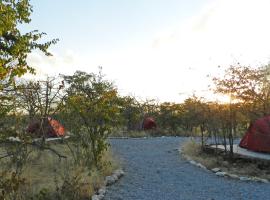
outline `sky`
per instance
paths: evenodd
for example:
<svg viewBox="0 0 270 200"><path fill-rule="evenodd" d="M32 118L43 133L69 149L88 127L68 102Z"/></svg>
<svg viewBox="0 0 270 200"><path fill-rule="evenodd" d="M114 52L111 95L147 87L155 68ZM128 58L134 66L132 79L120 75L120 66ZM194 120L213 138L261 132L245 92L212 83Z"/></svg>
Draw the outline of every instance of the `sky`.
<svg viewBox="0 0 270 200"><path fill-rule="evenodd" d="M32 22L28 25L22 27L22 31L30 31L35 29L47 33L44 41L59 37L59 42L50 49L54 56L47 57L38 52L34 52L28 56L28 63L37 69L37 77L50 76L60 74L71 74L78 70L89 72L98 72L98 66L102 66L106 78L114 82L122 95L133 95L142 99L153 98L161 102L167 101L180 102L194 93L212 100L218 97L210 93L208 86L211 82L211 76L221 76L226 67L239 63L245 65L259 66L270 63L270 28L269 24L270 14L270 0L264 0L132 0L79 0L75 1L59 0L32 0L33 9Z"/></svg>

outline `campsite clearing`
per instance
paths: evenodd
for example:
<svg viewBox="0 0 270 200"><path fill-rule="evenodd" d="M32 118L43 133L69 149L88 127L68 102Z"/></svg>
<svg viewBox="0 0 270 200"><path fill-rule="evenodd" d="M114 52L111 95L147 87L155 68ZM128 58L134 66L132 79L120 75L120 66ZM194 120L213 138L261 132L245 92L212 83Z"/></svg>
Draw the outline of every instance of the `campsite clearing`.
<svg viewBox="0 0 270 200"><path fill-rule="evenodd" d="M218 200L231 199L267 199L270 195L270 184L266 184L254 182L248 182L222 177L218 177L211 172L192 165L186 160L179 155L178 149L189 139L181 137L160 137L157 138L123 139L111 139L110 141L112 148L122 161L124 169L126 175L118 182L114 185L108 188L105 199L119 199L132 200L136 199L147 200L187 200L195 199L199 200L212 199Z"/></svg>

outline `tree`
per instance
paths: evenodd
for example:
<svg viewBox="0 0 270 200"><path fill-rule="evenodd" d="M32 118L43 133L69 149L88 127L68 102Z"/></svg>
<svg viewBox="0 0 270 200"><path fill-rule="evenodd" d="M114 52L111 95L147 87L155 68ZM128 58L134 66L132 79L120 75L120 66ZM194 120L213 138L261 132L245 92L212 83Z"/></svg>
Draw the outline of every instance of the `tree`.
<svg viewBox="0 0 270 200"><path fill-rule="evenodd" d="M123 125L125 128L126 126L127 131L131 131L133 130L140 129L143 118L143 109L140 103L141 102L138 102L136 98L132 96L125 96L121 98L120 99L120 108Z"/></svg>
<svg viewBox="0 0 270 200"><path fill-rule="evenodd" d="M46 81L41 80L37 81L25 81L22 83L17 84L17 88L15 91L14 95L16 95L17 100L19 107L23 110L28 113L29 120L36 118L41 118L46 119L50 116L55 115L60 109L62 105L65 94L63 93L64 85L64 81L58 78L54 77L51 78L47 77Z"/></svg>
<svg viewBox="0 0 270 200"><path fill-rule="evenodd" d="M227 95L236 100L241 102L246 105L247 111L250 117L251 121L259 117L266 115L270 113L270 81L269 77L270 73L269 69L269 65L258 68L253 68L239 65L237 66L231 66L225 71L225 75L222 77L214 77L213 79L215 86L215 91L222 94Z"/></svg>
<svg viewBox="0 0 270 200"><path fill-rule="evenodd" d="M163 129L167 129L170 132L176 133L178 128L182 125L182 116L183 112L182 105L168 102L165 102L159 105L159 114L157 118L158 119L158 123Z"/></svg>
<svg viewBox="0 0 270 200"><path fill-rule="evenodd" d="M237 128L238 123L237 121L237 117L240 110L238 104L241 103L242 112L249 115L250 122L261 116L266 115L270 113L270 93L269 66L265 66L258 68L254 68L239 65L235 66L230 66L225 72L224 77L214 77L213 79L215 86L215 92L230 96L230 101L225 110L226 116L224 120L227 124L223 128L229 140L230 148L230 152L232 156L233 150L233 139L235 135ZM232 101L235 100L235 102Z"/></svg>
<svg viewBox="0 0 270 200"><path fill-rule="evenodd" d="M34 68L30 67L26 61L27 55L33 51L33 50L38 49L45 53L45 55L49 56L51 55L47 50L50 45L56 43L57 39L52 40L45 43L38 43L38 41L45 33L41 33L36 30L24 34L19 30L18 26L27 23L31 22L30 15L32 11L32 7L29 2L29 0L4 0L0 2L0 66L0 79L1 83L0 88L4 88L5 84L7 84L14 81L14 77L21 76L27 72L34 73Z"/></svg>
<svg viewBox="0 0 270 200"><path fill-rule="evenodd" d="M78 141L77 147L82 148L84 153L83 162L89 162L87 163L90 168L92 164L98 167L103 151L106 150L107 146L106 140L108 136L112 131L114 127L118 125L119 115L120 110L119 109L118 102L119 98L116 89L111 82L105 80L100 70L99 74L90 73L90 74L78 71L73 75L64 77L68 86L67 90L66 109L64 112L66 117L70 119L66 125Z"/></svg>

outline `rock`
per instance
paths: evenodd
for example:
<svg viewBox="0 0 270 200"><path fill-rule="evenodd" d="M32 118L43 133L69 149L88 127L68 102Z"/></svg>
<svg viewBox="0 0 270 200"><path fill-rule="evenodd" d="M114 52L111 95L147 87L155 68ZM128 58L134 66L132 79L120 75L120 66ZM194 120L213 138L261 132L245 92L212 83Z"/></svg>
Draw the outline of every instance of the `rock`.
<svg viewBox="0 0 270 200"><path fill-rule="evenodd" d="M102 194L98 195L99 199L100 200L104 199L104 195L100 195Z"/></svg>
<svg viewBox="0 0 270 200"><path fill-rule="evenodd" d="M119 171L120 176L124 176L125 173L124 172L122 169L117 170Z"/></svg>
<svg viewBox="0 0 270 200"><path fill-rule="evenodd" d="M261 179L257 177L253 177L251 178L253 181L260 182L261 182Z"/></svg>
<svg viewBox="0 0 270 200"><path fill-rule="evenodd" d="M201 163L197 163L196 165L201 168L206 170L207 168L203 165Z"/></svg>
<svg viewBox="0 0 270 200"><path fill-rule="evenodd" d="M260 179L260 182L267 183L268 183L270 182L266 179Z"/></svg>
<svg viewBox="0 0 270 200"><path fill-rule="evenodd" d="M240 177L238 178L242 181L248 181L253 180L251 178L247 177Z"/></svg>
<svg viewBox="0 0 270 200"><path fill-rule="evenodd" d="M106 189L107 188L103 187L99 189L98 192L99 195L105 195L106 191Z"/></svg>
<svg viewBox="0 0 270 200"><path fill-rule="evenodd" d="M91 199L94 200L100 200L99 197L99 195L93 195Z"/></svg>
<svg viewBox="0 0 270 200"><path fill-rule="evenodd" d="M114 184L116 180L115 179L113 176L107 176L105 179L105 185L108 186L113 184L113 182Z"/></svg>
<svg viewBox="0 0 270 200"><path fill-rule="evenodd" d="M119 178L123 176L124 175L124 171L121 169L119 169L115 171L114 174Z"/></svg>
<svg viewBox="0 0 270 200"><path fill-rule="evenodd" d="M195 165L197 164L195 161L191 160L190 161L189 160L190 164Z"/></svg>
<svg viewBox="0 0 270 200"><path fill-rule="evenodd" d="M220 172L222 171L214 173L218 176L222 176L223 177L227 175L227 173L225 172Z"/></svg>
<svg viewBox="0 0 270 200"><path fill-rule="evenodd" d="M214 168L210 170L215 173L222 171L221 170L220 168L219 168Z"/></svg>
<svg viewBox="0 0 270 200"><path fill-rule="evenodd" d="M228 177L232 178L237 179L240 177L234 174L228 174Z"/></svg>
<svg viewBox="0 0 270 200"><path fill-rule="evenodd" d="M114 173L112 176L116 182L119 178L118 175L119 174Z"/></svg>

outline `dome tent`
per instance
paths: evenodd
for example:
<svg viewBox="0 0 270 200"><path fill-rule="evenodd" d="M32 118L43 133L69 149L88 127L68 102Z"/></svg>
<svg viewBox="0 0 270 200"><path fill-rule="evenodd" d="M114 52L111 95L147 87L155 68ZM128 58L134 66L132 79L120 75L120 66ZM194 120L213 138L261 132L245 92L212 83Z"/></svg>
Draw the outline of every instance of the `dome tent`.
<svg viewBox="0 0 270 200"><path fill-rule="evenodd" d="M144 130L147 130L152 129L157 127L155 120L151 117L148 117L144 119L143 124L142 126Z"/></svg>
<svg viewBox="0 0 270 200"><path fill-rule="evenodd" d="M38 120L33 121L28 125L27 132L35 135L41 137L39 136L45 135L45 137L60 137L65 136L65 130L64 126L60 124L57 120L53 119L50 117L46 118L48 119L43 120L43 122L42 123ZM42 124L42 128L41 125L41 124Z"/></svg>
<svg viewBox="0 0 270 200"><path fill-rule="evenodd" d="M244 136L240 142L239 146L243 148L245 148L249 150L261 152L270 152L270 115L269 115L267 116L266 116L256 120L255 122L250 125L247 131Z"/></svg>

